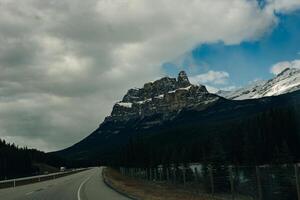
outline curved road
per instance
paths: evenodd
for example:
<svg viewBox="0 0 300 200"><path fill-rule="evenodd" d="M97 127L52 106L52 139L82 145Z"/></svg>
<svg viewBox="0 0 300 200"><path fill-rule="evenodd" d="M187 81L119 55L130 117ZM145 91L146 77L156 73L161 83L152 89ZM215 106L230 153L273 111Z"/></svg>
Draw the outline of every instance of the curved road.
<svg viewBox="0 0 300 200"><path fill-rule="evenodd" d="M0 199L3 200L127 200L129 199L117 193L105 185L103 181L102 172L102 168L94 168L89 170L81 172L71 175L52 180L37 183L21 186L14 188L0 189Z"/></svg>

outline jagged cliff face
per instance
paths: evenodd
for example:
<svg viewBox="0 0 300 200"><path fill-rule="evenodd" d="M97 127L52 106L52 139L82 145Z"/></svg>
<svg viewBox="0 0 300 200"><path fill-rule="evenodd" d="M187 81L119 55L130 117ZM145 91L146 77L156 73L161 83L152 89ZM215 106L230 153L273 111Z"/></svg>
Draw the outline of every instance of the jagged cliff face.
<svg viewBox="0 0 300 200"><path fill-rule="evenodd" d="M161 114L166 119L170 118L183 109L189 109L200 110L205 108L220 98L217 95L211 94L206 90L205 86L199 85L192 85L189 80L185 72L181 71L179 74L177 79L173 78L165 77L159 80L145 84L143 88L135 89L130 89L120 102L116 103L113 108L111 115L105 119L106 121L117 120L123 121L135 118L142 118L146 116L150 116L156 114Z"/></svg>

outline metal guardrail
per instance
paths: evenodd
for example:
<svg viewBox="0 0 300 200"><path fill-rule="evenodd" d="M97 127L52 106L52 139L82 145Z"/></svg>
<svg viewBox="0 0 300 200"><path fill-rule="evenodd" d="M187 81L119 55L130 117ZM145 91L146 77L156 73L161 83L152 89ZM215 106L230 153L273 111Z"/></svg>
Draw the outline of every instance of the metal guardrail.
<svg viewBox="0 0 300 200"><path fill-rule="evenodd" d="M58 178L69 175L86 170L88 168L81 168L79 169L75 169L67 171L54 173L49 174L41 175L26 177L0 181L0 189L3 188L15 187L28 184L44 181Z"/></svg>

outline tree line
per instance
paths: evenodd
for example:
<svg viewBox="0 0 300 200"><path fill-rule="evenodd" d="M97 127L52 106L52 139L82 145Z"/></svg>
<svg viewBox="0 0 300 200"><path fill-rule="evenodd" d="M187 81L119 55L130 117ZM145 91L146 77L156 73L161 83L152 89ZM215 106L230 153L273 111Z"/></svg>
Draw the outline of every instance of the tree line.
<svg viewBox="0 0 300 200"><path fill-rule="evenodd" d="M43 173L40 169L38 164L42 164L47 165L58 168L59 166L63 166L66 164L64 160L56 156L47 154L44 152L34 149L29 149L26 147L19 147L12 143L9 143L4 140L0 139L0 180L13 178L32 175Z"/></svg>
<svg viewBox="0 0 300 200"><path fill-rule="evenodd" d="M289 163L298 162L300 159L299 144L300 146L299 115L298 108L283 107L281 108L273 108L263 112L260 112L250 116L204 124L190 124L183 127L178 126L159 132L133 136L114 163L117 165L128 166L154 166L159 164L184 163L198 162L209 165L217 166L230 164L239 165L254 165Z"/></svg>

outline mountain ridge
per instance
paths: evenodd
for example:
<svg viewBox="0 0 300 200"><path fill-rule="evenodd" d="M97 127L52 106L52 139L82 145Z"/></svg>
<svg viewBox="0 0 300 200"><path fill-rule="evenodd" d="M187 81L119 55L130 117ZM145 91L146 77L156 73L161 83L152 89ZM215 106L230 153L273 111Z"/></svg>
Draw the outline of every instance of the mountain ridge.
<svg viewBox="0 0 300 200"><path fill-rule="evenodd" d="M199 137L203 134L218 134L222 135L223 128L216 129L215 124L224 124L224 127L233 126L241 121L245 121L250 117L257 115L259 113L267 113L274 109L299 106L300 98L300 92L298 91L277 96L265 97L257 99L248 99L240 101L227 99L214 94L209 93L204 86L196 86L189 83L188 78L184 72L181 72L177 79L166 77L150 83L146 83L143 88L135 89L130 89L124 96L122 100L114 105L111 115L106 118L95 131L79 142L70 147L54 153L58 155L79 161L88 162L106 162L117 161L119 156L133 137L147 137L147 135L158 134L165 132L173 132L172 137L182 137L190 135L190 132L201 131L192 137ZM178 143L176 139L172 138L171 141ZM189 145L187 143L181 145Z"/></svg>
<svg viewBox="0 0 300 200"><path fill-rule="evenodd" d="M287 68L273 78L267 81L259 81L249 85L249 86L232 91L220 91L216 93L218 95L228 99L237 100L251 99L255 98L255 99L264 97L269 96L275 96L295 91L300 89L300 69L292 68Z"/></svg>
<svg viewBox="0 0 300 200"><path fill-rule="evenodd" d="M203 109L219 99L220 97L208 92L205 86L201 85L195 85L191 84L185 72L181 71L178 75L178 79L174 78L165 77L155 81L147 83L141 88L129 89L121 101L116 103L113 107L111 115L106 118L105 121L114 120L123 120L127 121L133 118L140 118L157 114L162 114L164 118L169 118L175 115L183 109L192 109L199 110Z"/></svg>

